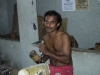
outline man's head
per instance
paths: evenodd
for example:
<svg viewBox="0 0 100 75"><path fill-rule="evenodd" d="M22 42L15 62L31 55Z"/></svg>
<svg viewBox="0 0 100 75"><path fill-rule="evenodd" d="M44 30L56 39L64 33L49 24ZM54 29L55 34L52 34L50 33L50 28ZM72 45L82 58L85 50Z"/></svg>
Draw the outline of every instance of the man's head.
<svg viewBox="0 0 100 75"><path fill-rule="evenodd" d="M51 32L56 30L57 28L58 30L61 24L62 20L62 19L60 14L53 10L49 10L51 11L47 11L44 16L44 22L46 29L47 32Z"/></svg>
<svg viewBox="0 0 100 75"><path fill-rule="evenodd" d="M57 12L53 10L49 10L51 11L47 11L44 15L44 22L47 15L48 17L48 15L51 16L56 16L57 20L57 23L60 23L60 26L62 21L61 15Z"/></svg>

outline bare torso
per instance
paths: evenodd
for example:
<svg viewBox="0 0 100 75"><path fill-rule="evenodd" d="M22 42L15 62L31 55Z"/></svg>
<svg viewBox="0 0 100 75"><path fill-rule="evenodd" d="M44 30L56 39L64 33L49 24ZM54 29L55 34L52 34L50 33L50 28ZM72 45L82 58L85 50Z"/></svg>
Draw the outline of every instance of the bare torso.
<svg viewBox="0 0 100 75"><path fill-rule="evenodd" d="M62 35L66 35L66 33L64 32L58 31L56 35L54 36L56 37L50 38L48 34L47 33L44 37L45 45L48 51L55 53L58 55L64 55L63 48L63 46ZM70 58L70 63L66 64L58 61L52 58L50 58L50 64L52 65L59 66L72 65L72 58ZM67 60L62 60L65 61Z"/></svg>

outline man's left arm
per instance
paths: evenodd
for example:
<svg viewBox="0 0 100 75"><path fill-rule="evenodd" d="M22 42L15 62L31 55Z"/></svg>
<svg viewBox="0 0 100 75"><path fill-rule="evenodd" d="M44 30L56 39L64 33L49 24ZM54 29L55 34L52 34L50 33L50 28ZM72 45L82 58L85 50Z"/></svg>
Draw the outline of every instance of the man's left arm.
<svg viewBox="0 0 100 75"><path fill-rule="evenodd" d="M57 52L55 53L51 53L50 55L50 52L48 56L49 56L53 58L57 61L62 63L69 64L71 60L71 43L69 35L68 34L66 35L62 35L62 45L63 43L62 48L62 54L57 54Z"/></svg>

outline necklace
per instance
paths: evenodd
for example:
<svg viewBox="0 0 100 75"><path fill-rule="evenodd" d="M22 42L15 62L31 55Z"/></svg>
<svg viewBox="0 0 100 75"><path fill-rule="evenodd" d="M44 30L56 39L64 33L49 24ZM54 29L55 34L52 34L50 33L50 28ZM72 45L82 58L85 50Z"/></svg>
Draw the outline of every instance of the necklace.
<svg viewBox="0 0 100 75"><path fill-rule="evenodd" d="M57 35L57 30L54 36L54 37L51 38L49 33L48 35L51 40L55 38Z"/></svg>

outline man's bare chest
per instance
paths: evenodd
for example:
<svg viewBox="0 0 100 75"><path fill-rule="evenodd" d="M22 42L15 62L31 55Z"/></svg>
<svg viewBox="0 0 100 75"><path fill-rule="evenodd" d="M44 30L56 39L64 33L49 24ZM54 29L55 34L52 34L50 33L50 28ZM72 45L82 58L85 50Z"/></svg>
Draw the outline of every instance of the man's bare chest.
<svg viewBox="0 0 100 75"><path fill-rule="evenodd" d="M58 53L61 49L62 51L62 41L58 38L54 38L56 39L49 39L45 41L45 44L48 50L53 51L57 51Z"/></svg>

